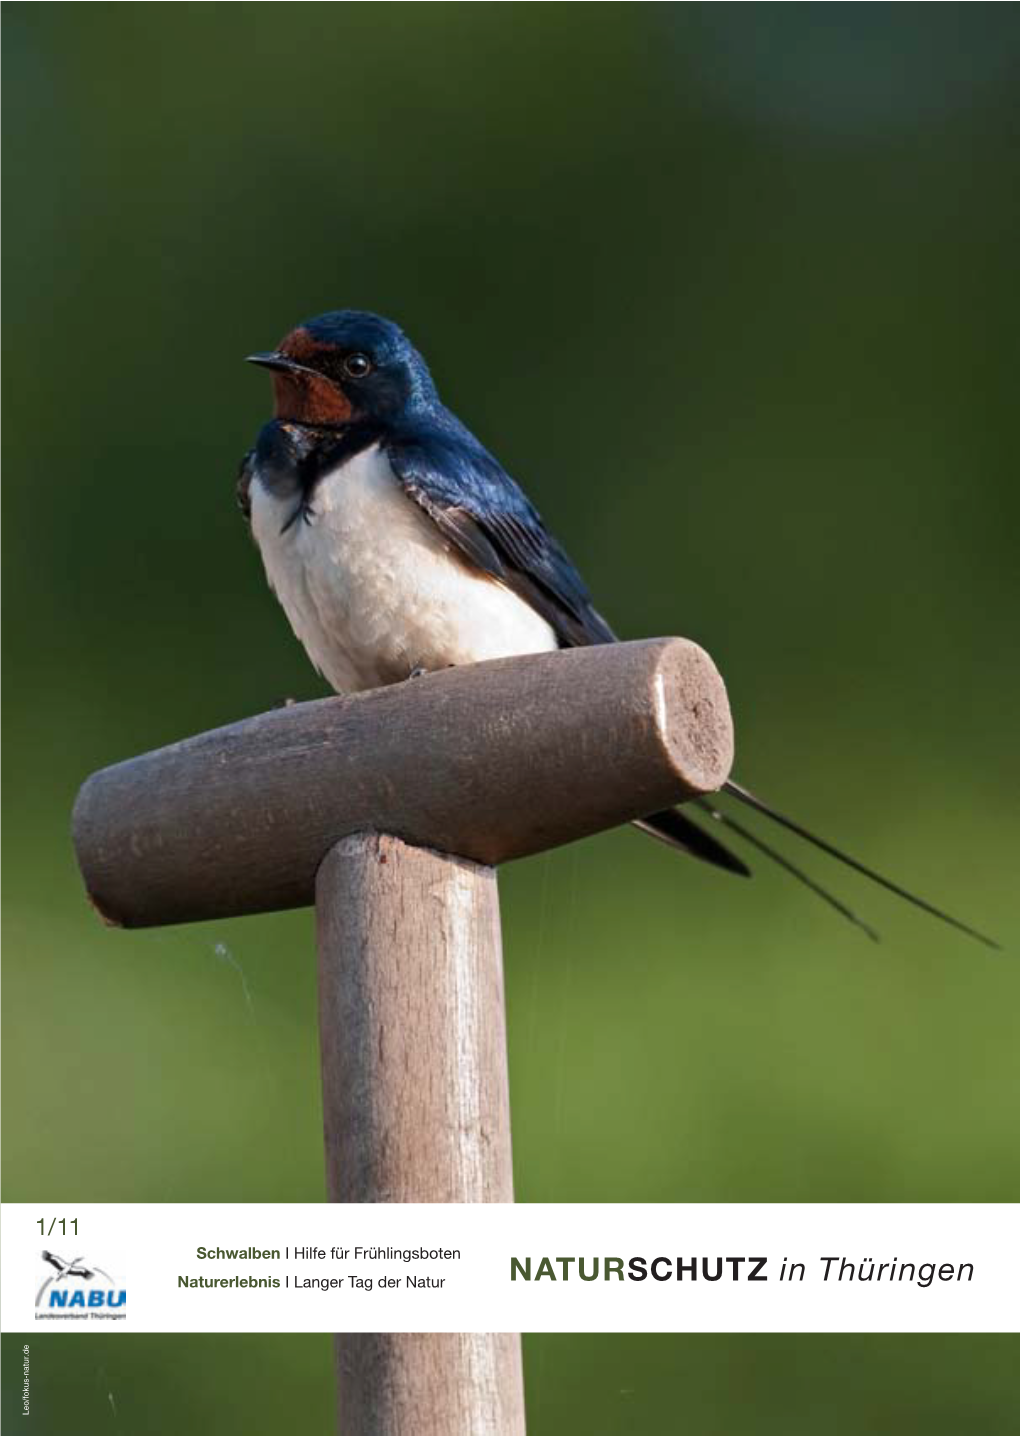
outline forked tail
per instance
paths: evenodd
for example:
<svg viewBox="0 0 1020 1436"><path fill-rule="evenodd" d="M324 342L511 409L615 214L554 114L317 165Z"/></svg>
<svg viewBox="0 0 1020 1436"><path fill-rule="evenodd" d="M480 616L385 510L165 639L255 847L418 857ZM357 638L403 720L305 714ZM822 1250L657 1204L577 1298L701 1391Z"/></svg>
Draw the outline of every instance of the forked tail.
<svg viewBox="0 0 1020 1436"><path fill-rule="evenodd" d="M777 810L743 786L731 780L723 785L721 793L734 798L895 895L988 947L999 950L1000 943L889 879ZM751 872L741 859L679 809L670 809L650 815L633 824L672 846L725 870L747 876ZM719 808L714 799L699 796L689 803L782 868L875 942L880 935L845 903L789 859L738 820Z"/></svg>
<svg viewBox="0 0 1020 1436"><path fill-rule="evenodd" d="M898 884L809 830L795 820L780 812L740 784L730 780L724 784L723 791L809 843L818 849L918 908L988 947L999 950L998 942ZM755 836L727 815L719 812L703 798L698 805L724 823L736 834L763 850L848 918L875 938L877 934L841 903L771 849L766 849Z"/></svg>

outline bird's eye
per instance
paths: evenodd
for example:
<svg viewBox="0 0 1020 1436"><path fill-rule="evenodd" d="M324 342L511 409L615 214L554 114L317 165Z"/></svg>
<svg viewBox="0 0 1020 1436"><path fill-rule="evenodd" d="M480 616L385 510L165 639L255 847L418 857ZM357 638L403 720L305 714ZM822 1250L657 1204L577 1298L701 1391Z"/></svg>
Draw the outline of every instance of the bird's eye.
<svg viewBox="0 0 1020 1436"><path fill-rule="evenodd" d="M350 354L344 359L343 366L344 374L353 379L360 379L366 376L372 369L372 363L368 356L360 352Z"/></svg>

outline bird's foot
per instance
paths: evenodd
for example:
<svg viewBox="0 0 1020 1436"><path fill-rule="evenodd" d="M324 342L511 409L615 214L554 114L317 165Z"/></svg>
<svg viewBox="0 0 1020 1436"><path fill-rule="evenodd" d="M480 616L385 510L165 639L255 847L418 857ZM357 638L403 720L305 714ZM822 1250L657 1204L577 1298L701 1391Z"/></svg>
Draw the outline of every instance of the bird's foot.
<svg viewBox="0 0 1020 1436"><path fill-rule="evenodd" d="M419 665L413 667L408 676L408 680L418 678L428 673L441 671L457 666L451 663L442 665L438 668L429 668Z"/></svg>

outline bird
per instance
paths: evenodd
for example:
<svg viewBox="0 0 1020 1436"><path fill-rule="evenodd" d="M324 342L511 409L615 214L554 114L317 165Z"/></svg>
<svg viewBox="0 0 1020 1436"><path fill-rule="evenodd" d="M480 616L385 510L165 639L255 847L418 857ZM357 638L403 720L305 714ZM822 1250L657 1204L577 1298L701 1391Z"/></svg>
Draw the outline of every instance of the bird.
<svg viewBox="0 0 1020 1436"><path fill-rule="evenodd" d="M341 308L298 323L273 349L250 354L246 360L271 372L275 412L241 462L235 495L262 558L267 580L313 665L338 694L396 683L453 665L618 641L567 553L518 483L442 400L423 356L395 322L368 311ZM703 818L776 863L875 941L878 932L814 878L719 804L719 796L736 801L924 911L990 947L996 941L894 882L776 808L731 777L717 796L691 800ZM675 807L640 819L635 826L690 855L738 876L751 875L745 860L688 813Z"/></svg>
<svg viewBox="0 0 1020 1436"><path fill-rule="evenodd" d="M51 1252L44 1250L41 1255L43 1261L53 1266L61 1277L68 1276L78 1276L90 1281L95 1273L90 1269L78 1264L80 1259L76 1258L68 1261Z"/></svg>

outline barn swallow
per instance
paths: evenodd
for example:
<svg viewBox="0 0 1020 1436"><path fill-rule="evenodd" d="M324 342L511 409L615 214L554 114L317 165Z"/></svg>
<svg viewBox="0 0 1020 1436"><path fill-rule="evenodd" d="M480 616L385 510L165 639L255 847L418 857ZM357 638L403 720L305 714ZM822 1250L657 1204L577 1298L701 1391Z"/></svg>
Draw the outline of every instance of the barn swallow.
<svg viewBox="0 0 1020 1436"><path fill-rule="evenodd" d="M522 490L463 423L441 402L426 363L397 325L372 313L341 309L301 323L272 350L247 357L271 372L276 412L242 462L236 493L263 560L267 578L314 666L339 694L371 688L456 664L617 641L575 567ZM992 941L804 828L731 779L722 791L927 912L993 947ZM749 875L745 862L685 813L673 808L644 818L636 825L673 846L735 874ZM849 908L713 800L693 800L702 813L783 867L874 939L878 935Z"/></svg>

